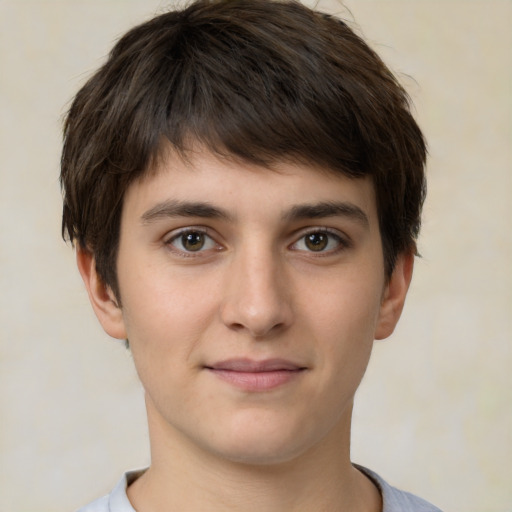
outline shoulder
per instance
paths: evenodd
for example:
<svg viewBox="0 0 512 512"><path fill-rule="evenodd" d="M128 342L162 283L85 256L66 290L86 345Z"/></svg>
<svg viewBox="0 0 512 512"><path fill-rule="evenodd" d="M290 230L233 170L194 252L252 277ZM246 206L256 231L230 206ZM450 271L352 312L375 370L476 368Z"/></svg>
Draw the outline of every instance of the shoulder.
<svg viewBox="0 0 512 512"><path fill-rule="evenodd" d="M83 507L76 512L109 512L109 503L108 505L110 495L106 495Z"/></svg>
<svg viewBox="0 0 512 512"><path fill-rule="evenodd" d="M403 491L391 486L378 475L372 471L359 465L353 465L374 482L381 492L383 503L383 512L442 512L441 510L428 502L410 493Z"/></svg>
<svg viewBox="0 0 512 512"><path fill-rule="evenodd" d="M128 486L140 476L145 470L126 472L111 492L111 493L96 500L78 510L77 512L135 512L128 499L126 491Z"/></svg>

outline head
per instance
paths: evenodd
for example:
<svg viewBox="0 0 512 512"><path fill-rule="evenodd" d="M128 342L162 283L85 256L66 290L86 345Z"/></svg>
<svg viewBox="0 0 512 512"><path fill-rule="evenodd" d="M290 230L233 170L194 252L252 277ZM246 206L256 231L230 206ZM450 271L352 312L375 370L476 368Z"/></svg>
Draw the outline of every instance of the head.
<svg viewBox="0 0 512 512"><path fill-rule="evenodd" d="M383 62L342 20L315 11L293 1L245 0L198 0L182 10L168 12L132 29L117 42L107 61L78 92L66 117L61 179L64 192L63 235L94 256L98 275L120 300L116 267L124 196L130 185L153 171L163 153L170 147L184 158L197 144L216 155L270 168L282 162L296 162L352 178L369 177L374 186L386 275L390 277L399 253L415 253L424 193L425 141L411 114L407 95Z"/></svg>

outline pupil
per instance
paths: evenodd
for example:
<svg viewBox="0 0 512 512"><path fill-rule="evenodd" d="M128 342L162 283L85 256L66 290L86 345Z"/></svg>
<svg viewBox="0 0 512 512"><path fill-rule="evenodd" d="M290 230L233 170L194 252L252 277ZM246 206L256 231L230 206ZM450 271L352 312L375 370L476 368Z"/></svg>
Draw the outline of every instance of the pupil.
<svg viewBox="0 0 512 512"><path fill-rule="evenodd" d="M315 251L320 251L326 248L328 242L328 238L325 234L321 233L313 233L306 236L306 245L310 250Z"/></svg>
<svg viewBox="0 0 512 512"><path fill-rule="evenodd" d="M204 243L204 234L197 232L192 232L186 234L182 236L182 241L184 248L190 251L198 251L203 247Z"/></svg>

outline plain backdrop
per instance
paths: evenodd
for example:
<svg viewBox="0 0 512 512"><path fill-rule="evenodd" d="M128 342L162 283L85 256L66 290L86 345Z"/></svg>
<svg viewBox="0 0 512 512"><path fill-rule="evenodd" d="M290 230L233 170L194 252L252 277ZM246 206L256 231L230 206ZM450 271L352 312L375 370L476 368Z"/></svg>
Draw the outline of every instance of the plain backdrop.
<svg viewBox="0 0 512 512"><path fill-rule="evenodd" d="M319 6L347 18L391 66L413 98L416 115L429 141L429 192L414 279L401 324L392 338L376 345L370 366L357 396L353 432L353 460L379 472L393 484L423 496L447 511L482 512L512 512L512 228L512 2L508 0L471 1L442 0L349 0L346 4L324 1ZM102 61L116 39L129 27L165 10L166 3L153 0L0 0L0 510L8 512L69 512L108 491L125 470L148 464L148 444L142 393L127 350L106 336L95 321L75 266L72 249L60 239L60 193L58 181L62 118L75 91Z"/></svg>

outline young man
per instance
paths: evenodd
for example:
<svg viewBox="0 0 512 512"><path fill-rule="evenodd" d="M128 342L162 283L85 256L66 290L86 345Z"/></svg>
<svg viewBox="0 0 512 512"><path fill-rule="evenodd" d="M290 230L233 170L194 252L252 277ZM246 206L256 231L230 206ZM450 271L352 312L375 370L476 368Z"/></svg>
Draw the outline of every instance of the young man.
<svg viewBox="0 0 512 512"><path fill-rule="evenodd" d="M382 62L342 21L295 3L263 0L200 0L184 9L163 14L127 33L115 46L107 62L77 94L66 120L61 176L64 192L63 233L76 243L78 265L96 315L109 336L127 340L145 392L151 447L151 466L145 471L127 473L112 493L81 510L89 512L218 511L307 511L374 512L439 510L424 501L387 485L379 476L350 462L350 427L353 398L368 363L373 341L390 336L399 318L411 278L424 191L425 144L421 132L409 112L406 94Z"/></svg>

